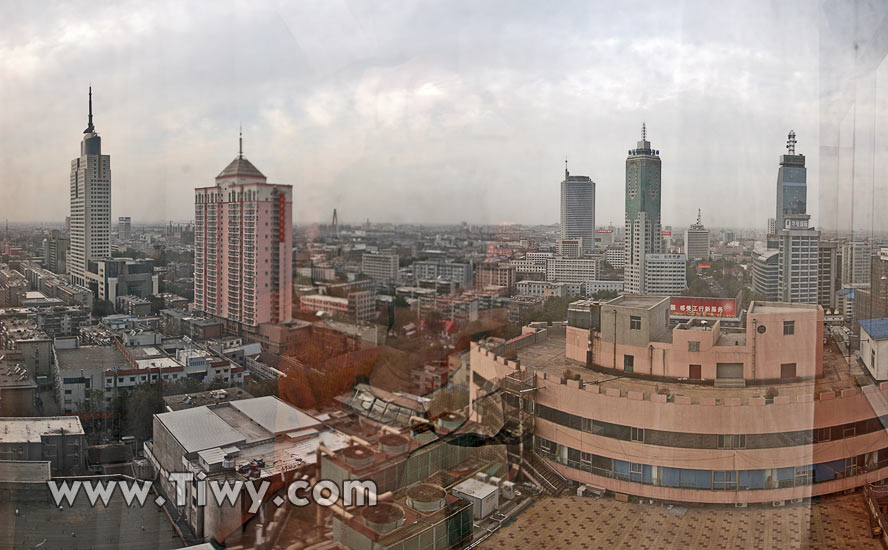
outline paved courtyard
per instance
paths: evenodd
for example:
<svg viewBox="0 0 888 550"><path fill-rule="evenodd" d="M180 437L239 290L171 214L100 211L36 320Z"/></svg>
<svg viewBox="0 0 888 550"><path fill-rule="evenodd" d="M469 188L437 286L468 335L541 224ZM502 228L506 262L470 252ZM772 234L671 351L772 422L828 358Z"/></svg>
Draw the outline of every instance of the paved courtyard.
<svg viewBox="0 0 888 550"><path fill-rule="evenodd" d="M529 507L510 525L504 527L478 547L484 550L493 550L519 548L546 549L610 550L614 548L663 549L747 549L754 550L800 548L823 549L880 548L878 541L870 537L870 525L861 493L823 498L812 503L790 504L780 508L759 506L747 508L705 507L681 509L669 511L663 506L620 502L609 497L596 500L580 497L542 498Z"/></svg>

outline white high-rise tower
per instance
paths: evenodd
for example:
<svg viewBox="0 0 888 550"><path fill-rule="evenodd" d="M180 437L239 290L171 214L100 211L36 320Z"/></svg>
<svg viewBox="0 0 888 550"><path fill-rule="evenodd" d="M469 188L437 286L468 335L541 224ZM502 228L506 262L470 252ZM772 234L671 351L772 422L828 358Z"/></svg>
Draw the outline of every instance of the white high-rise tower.
<svg viewBox="0 0 888 550"><path fill-rule="evenodd" d="M101 137L96 133L93 123L91 86L89 93L89 121L82 140L79 157L71 161L70 184L70 246L67 263L67 269L73 284L84 287L88 286L85 274L87 269L88 261L110 257L111 207L111 181L110 156L101 154Z"/></svg>

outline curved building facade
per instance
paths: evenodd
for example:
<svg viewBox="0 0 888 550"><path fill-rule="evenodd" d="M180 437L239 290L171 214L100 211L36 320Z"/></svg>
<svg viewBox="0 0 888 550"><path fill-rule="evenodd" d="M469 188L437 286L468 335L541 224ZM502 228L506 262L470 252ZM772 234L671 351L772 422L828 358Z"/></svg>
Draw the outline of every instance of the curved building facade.
<svg viewBox="0 0 888 550"><path fill-rule="evenodd" d="M665 501L732 504L779 503L848 490L888 477L888 384L875 385L858 366L849 366L838 352L825 345L822 333L822 310L816 306L753 302L743 326L730 329L697 321L659 326L659 298L634 296L628 304L622 297L604 304L589 304L587 316L572 316L569 326L527 326L522 336L507 342L477 342L471 348L471 400L474 419L497 429L496 423L510 424L509 411L520 410L526 417L519 425L524 432L523 464L541 461L565 479L624 494ZM647 303L648 316L638 315L639 301Z"/></svg>
<svg viewBox="0 0 888 550"><path fill-rule="evenodd" d="M561 239L582 239L582 252L591 252L595 245L595 183L588 176L572 176L565 170L565 178L561 183Z"/></svg>

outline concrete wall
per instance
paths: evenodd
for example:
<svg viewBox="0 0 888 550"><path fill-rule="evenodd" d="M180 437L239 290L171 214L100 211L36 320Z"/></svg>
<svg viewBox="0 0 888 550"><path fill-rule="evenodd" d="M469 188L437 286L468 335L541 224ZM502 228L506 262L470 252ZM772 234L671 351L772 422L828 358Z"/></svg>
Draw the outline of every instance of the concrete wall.
<svg viewBox="0 0 888 550"><path fill-rule="evenodd" d="M34 376L50 376L51 372L52 356L52 340L47 339L43 340L25 340L17 341L15 345L16 349L21 351L25 368Z"/></svg>
<svg viewBox="0 0 888 550"><path fill-rule="evenodd" d="M29 386L27 387L8 387L0 388L0 416L33 416L37 413L34 409L34 404L35 386Z"/></svg>

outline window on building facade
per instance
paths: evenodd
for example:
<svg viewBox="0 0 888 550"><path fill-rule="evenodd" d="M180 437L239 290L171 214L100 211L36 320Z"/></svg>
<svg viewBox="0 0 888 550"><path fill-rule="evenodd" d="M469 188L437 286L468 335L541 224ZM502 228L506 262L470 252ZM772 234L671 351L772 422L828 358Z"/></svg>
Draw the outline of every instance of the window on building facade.
<svg viewBox="0 0 888 550"><path fill-rule="evenodd" d="M746 434L727 434L727 435L718 435L718 449L746 449Z"/></svg>
<svg viewBox="0 0 888 550"><path fill-rule="evenodd" d="M630 316L630 330L641 330L641 317L639 316Z"/></svg>
<svg viewBox="0 0 888 550"><path fill-rule="evenodd" d="M700 342L698 341L689 341L688 344L688 351L693 352L699 352L700 350Z"/></svg>
<svg viewBox="0 0 888 550"><path fill-rule="evenodd" d="M786 335L794 335L794 321L784 321L783 328L783 334Z"/></svg>

